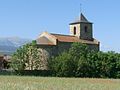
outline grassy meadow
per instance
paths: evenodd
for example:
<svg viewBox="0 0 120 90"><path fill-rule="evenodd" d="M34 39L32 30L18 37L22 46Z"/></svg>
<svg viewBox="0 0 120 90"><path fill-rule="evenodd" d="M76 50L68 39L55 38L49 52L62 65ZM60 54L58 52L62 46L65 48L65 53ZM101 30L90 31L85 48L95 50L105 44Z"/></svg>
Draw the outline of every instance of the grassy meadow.
<svg viewBox="0 0 120 90"><path fill-rule="evenodd" d="M0 76L0 90L120 90L120 80L118 79L97 79L81 78L65 78L49 77L38 77L22 76Z"/></svg>

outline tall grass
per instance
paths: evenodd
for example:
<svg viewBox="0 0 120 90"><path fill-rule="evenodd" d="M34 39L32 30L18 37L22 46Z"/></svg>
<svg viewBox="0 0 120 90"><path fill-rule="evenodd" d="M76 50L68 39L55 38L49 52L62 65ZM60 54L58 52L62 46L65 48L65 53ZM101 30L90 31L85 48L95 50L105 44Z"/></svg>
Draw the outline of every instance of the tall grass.
<svg viewBox="0 0 120 90"><path fill-rule="evenodd" d="M117 80L113 79L97 79L81 78L65 78L49 77L36 77L20 76L0 76L0 90L120 90L120 80L116 79Z"/></svg>

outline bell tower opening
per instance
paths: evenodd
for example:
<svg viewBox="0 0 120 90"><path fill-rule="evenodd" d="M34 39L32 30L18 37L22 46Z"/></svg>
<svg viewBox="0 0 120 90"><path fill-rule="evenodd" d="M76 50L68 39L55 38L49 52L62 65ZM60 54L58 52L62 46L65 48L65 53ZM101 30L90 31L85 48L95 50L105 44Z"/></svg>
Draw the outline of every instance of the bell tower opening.
<svg viewBox="0 0 120 90"><path fill-rule="evenodd" d="M74 35L76 35L76 27L74 27Z"/></svg>
<svg viewBox="0 0 120 90"><path fill-rule="evenodd" d="M86 25L85 27L84 30L85 28L85 33L87 33L87 29L88 29Z"/></svg>

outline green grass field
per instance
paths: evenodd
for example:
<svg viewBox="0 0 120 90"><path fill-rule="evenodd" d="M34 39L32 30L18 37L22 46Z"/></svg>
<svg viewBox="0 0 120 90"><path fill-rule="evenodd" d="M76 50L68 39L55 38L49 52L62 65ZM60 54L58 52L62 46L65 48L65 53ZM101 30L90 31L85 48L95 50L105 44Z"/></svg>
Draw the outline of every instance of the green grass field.
<svg viewBox="0 0 120 90"><path fill-rule="evenodd" d="M120 80L118 79L97 79L81 78L63 78L47 77L36 77L20 76L0 76L0 90L120 90Z"/></svg>

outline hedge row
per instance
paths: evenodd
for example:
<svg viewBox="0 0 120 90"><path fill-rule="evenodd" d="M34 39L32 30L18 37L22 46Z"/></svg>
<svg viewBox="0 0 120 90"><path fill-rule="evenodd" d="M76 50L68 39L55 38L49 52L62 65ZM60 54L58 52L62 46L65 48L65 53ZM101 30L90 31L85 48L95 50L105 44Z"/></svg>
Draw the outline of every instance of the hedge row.
<svg viewBox="0 0 120 90"><path fill-rule="evenodd" d="M53 75L55 76L64 77L84 77L101 78L120 78L120 55L119 53L111 52L100 52L90 51L87 46L79 43L74 43L70 49L69 51L63 53L58 56L51 59L49 63L50 69L54 71Z"/></svg>

